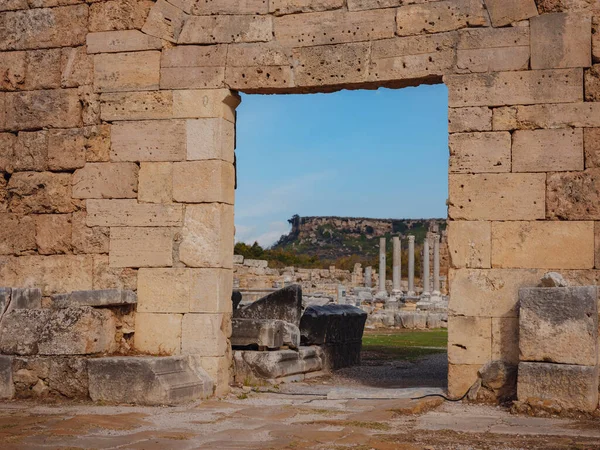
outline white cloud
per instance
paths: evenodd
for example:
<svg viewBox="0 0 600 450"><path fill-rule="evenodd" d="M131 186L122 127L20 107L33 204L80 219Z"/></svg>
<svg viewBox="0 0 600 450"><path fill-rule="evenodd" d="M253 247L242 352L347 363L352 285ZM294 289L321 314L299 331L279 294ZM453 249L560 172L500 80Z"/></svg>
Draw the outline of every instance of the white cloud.
<svg viewBox="0 0 600 450"><path fill-rule="evenodd" d="M268 226L268 230L262 233L258 234L257 233L256 227L240 225L236 225L236 242L243 242L250 244L257 242L263 247L267 247L273 244L283 235L289 233L290 225L286 222L279 221L275 222L271 222ZM242 231L239 231L241 227Z"/></svg>

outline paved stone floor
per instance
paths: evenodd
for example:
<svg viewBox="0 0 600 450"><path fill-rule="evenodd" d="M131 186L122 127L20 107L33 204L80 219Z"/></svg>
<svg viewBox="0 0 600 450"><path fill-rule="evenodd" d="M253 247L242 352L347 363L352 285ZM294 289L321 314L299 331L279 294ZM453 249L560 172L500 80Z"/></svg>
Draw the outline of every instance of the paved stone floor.
<svg viewBox="0 0 600 450"><path fill-rule="evenodd" d="M224 399L207 401L182 407L156 407L98 406L86 404L59 404L48 406L23 401L9 402L0 405L0 448L8 450L47 449L346 449L522 449L600 449L600 421L555 419L514 416L499 408L457 403L441 403L441 399L427 399L418 401L402 398L383 400L328 399L318 395L306 395L296 386L296 395L236 391ZM405 391L412 397L415 391Z"/></svg>

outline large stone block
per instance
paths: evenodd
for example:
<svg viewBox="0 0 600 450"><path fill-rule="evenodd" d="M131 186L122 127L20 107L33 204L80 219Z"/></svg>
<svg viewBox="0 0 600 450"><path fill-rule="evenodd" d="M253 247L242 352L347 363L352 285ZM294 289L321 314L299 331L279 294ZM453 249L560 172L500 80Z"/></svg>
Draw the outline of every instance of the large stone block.
<svg viewBox="0 0 600 450"><path fill-rule="evenodd" d="M87 366L88 358L80 356L55 357L33 356L29 357L14 357L12 367L15 390L15 397L20 398L44 397L48 396L84 400L89 398Z"/></svg>
<svg viewBox="0 0 600 450"><path fill-rule="evenodd" d="M318 1L310 0L271 0L269 3L269 12L277 16L282 15L304 12L316 12L342 8L345 4L344 0L316 0ZM349 9L352 9L349 4Z"/></svg>
<svg viewBox="0 0 600 450"><path fill-rule="evenodd" d="M215 384L214 395L217 396L222 396L230 392L230 381L232 377L232 355L228 354L227 356L217 357L204 357L194 356L194 360L198 362L202 368L206 371Z"/></svg>
<svg viewBox="0 0 600 450"><path fill-rule="evenodd" d="M456 220L536 220L545 218L546 174L449 174L449 218Z"/></svg>
<svg viewBox="0 0 600 450"><path fill-rule="evenodd" d="M0 171L5 172L12 172L11 166L12 167L14 163L14 152L15 146L17 142L17 135L10 133L0 133Z"/></svg>
<svg viewBox="0 0 600 450"><path fill-rule="evenodd" d="M107 254L93 255L93 289L127 289L131 290L136 289L137 283L137 270L129 268L111 268L109 265L109 258Z"/></svg>
<svg viewBox="0 0 600 450"><path fill-rule="evenodd" d="M137 179L139 168L135 163L88 163L83 168L76 171L73 176L73 197L82 199L123 198L137 198Z"/></svg>
<svg viewBox="0 0 600 450"><path fill-rule="evenodd" d="M70 214L50 214L46 215L38 215L36 218L36 241L38 253L46 255L55 254L63 254L70 253L72 246L72 219Z"/></svg>
<svg viewBox="0 0 600 450"><path fill-rule="evenodd" d="M483 221L450 221L448 224L448 249L452 268L491 268L491 223Z"/></svg>
<svg viewBox="0 0 600 450"><path fill-rule="evenodd" d="M225 81L226 85L233 89L247 89L248 92L252 91L259 92L269 92L276 89L289 88L294 87L294 78L292 68L288 65L280 66L262 66L240 67L228 67L225 76Z"/></svg>
<svg viewBox="0 0 600 450"><path fill-rule="evenodd" d="M146 121L120 122L113 124L111 130L111 161L180 161L186 158L186 124L184 120L150 120Z"/></svg>
<svg viewBox="0 0 600 450"><path fill-rule="evenodd" d="M175 201L187 203L199 203L218 202L233 205L234 199L235 176L233 164L224 161L216 160L205 160L207 161L184 162L174 163L173 168L173 197Z"/></svg>
<svg viewBox="0 0 600 450"><path fill-rule="evenodd" d="M507 172L511 172L511 136L509 132L486 132L484 133L457 133L449 135L450 163L450 172L455 173L476 173Z"/></svg>
<svg viewBox="0 0 600 450"><path fill-rule="evenodd" d="M48 133L48 166L49 170L56 171L71 170L83 167L86 162L86 139L84 129L70 129L68 130L50 130Z"/></svg>
<svg viewBox="0 0 600 450"><path fill-rule="evenodd" d="M468 365L462 364L448 364L448 393L451 398L461 398L471 387L477 380L478 376L478 371L481 367L481 364Z"/></svg>
<svg viewBox="0 0 600 450"><path fill-rule="evenodd" d="M11 212L22 214L35 213L69 213L75 210L77 203L72 197L71 178L71 174L65 173L35 172L20 172L12 175L10 179L7 187L9 194L9 207Z"/></svg>
<svg viewBox="0 0 600 450"><path fill-rule="evenodd" d="M105 307L110 306L122 306L135 305L137 301L136 293L130 290L112 289L104 289L99 290L74 291L68 294L60 294L53 296L53 307L63 308L67 307L76 306Z"/></svg>
<svg viewBox="0 0 600 450"><path fill-rule="evenodd" d="M0 82L0 87L4 90L23 90L52 89L59 88L61 83L61 74L60 70L61 66L61 53L59 49L7 52L0 54L0 72L4 73L4 78Z"/></svg>
<svg viewBox="0 0 600 450"><path fill-rule="evenodd" d="M38 309L42 307L42 291L38 288L11 288L11 300L5 311L7 313L17 309Z"/></svg>
<svg viewBox="0 0 600 450"><path fill-rule="evenodd" d="M231 345L243 347L253 345L275 349L284 345L284 321L265 319L244 319L234 318L232 321L232 326Z"/></svg>
<svg viewBox="0 0 600 450"><path fill-rule="evenodd" d="M142 162L139 173L138 186L138 198L140 202L157 203L172 203L173 199L173 165L168 162Z"/></svg>
<svg viewBox="0 0 600 450"><path fill-rule="evenodd" d="M12 168L16 171L43 171L48 169L48 133L45 131L37 132L19 132L14 150L14 158L12 162Z"/></svg>
<svg viewBox="0 0 600 450"><path fill-rule="evenodd" d="M157 204L139 203L135 200L98 200L86 200L87 216L87 226L131 227L146 227L177 226L182 224L183 218L183 206L174 204Z"/></svg>
<svg viewBox="0 0 600 450"><path fill-rule="evenodd" d="M492 222L492 268L537 268L560 269L585 269L594 267L594 222L536 221L529 222Z"/></svg>
<svg viewBox="0 0 600 450"><path fill-rule="evenodd" d="M514 317L506 318L493 318L491 319L492 325L492 360L495 361L499 360L511 364L517 365L519 362L519 319Z"/></svg>
<svg viewBox="0 0 600 450"><path fill-rule="evenodd" d="M451 364L465 364L469 365L478 364L484 364L491 360L491 318L486 317L448 316L448 323L449 334L448 341L448 362Z"/></svg>
<svg viewBox="0 0 600 450"><path fill-rule="evenodd" d="M179 90L173 91L173 117L178 118L223 118L231 122L235 122L235 109L239 104L241 100L238 94L234 93L228 89L211 89L193 90Z"/></svg>
<svg viewBox="0 0 600 450"><path fill-rule="evenodd" d="M276 380L280 378L299 374L303 374L320 370L324 367L323 355L319 347L301 347L300 351L286 350L273 351L269 352L251 351L234 351L235 381L242 383L249 381L254 383L266 380Z"/></svg>
<svg viewBox="0 0 600 450"><path fill-rule="evenodd" d="M4 315L0 324L0 351L4 354L31 355L76 355L109 353L116 350L117 344L115 339L116 329L116 319L112 312L106 309L102 310L86 307L81 308L49 309L16 309Z"/></svg>
<svg viewBox="0 0 600 450"><path fill-rule="evenodd" d="M189 89L218 88L223 86L227 53L227 45L199 46L187 45L166 49L162 52L160 85L162 89Z"/></svg>
<svg viewBox="0 0 600 450"><path fill-rule="evenodd" d="M583 101L583 77L580 69L558 69L549 70L502 72L489 74L451 75L445 76L445 82L449 90L449 107L484 106L496 106L545 103L565 103Z"/></svg>
<svg viewBox="0 0 600 450"><path fill-rule="evenodd" d="M540 172L563 171L579 171L584 169L583 134L583 129L559 129L555 130L518 130L513 133L512 158L512 172Z"/></svg>
<svg viewBox="0 0 600 450"><path fill-rule="evenodd" d="M159 50L163 47L160 39L143 33L137 30L124 30L122 31L111 31L88 33L86 37L87 51L89 54L102 53L113 53L128 52L148 50Z"/></svg>
<svg viewBox="0 0 600 450"><path fill-rule="evenodd" d="M9 356L0 355L0 399L11 399L15 396L15 391L12 373L12 366L13 358Z"/></svg>
<svg viewBox="0 0 600 450"><path fill-rule="evenodd" d="M234 312L234 317L248 319L266 319L286 321L299 326L302 313L302 288L298 285L292 285L276 291L261 298L242 308L237 308Z"/></svg>
<svg viewBox="0 0 600 450"><path fill-rule="evenodd" d="M108 253L109 249L109 228L105 227L90 227L86 226L86 212L77 212L72 215L71 227L72 229L71 242L74 253Z"/></svg>
<svg viewBox="0 0 600 450"><path fill-rule="evenodd" d="M585 71L585 100L588 101L600 102L600 64L596 64L591 68Z"/></svg>
<svg viewBox="0 0 600 450"><path fill-rule="evenodd" d="M322 306L313 305L305 309L300 322L301 340L304 345L330 345L335 362L335 367L345 367L360 361L360 346L367 317L367 313L357 307L346 305L329 304ZM343 346L348 346L348 354L342 350ZM347 363L342 362L344 357L348 358ZM353 354L358 351L358 355Z"/></svg>
<svg viewBox="0 0 600 450"><path fill-rule="evenodd" d="M207 44L240 42L263 42L271 40L273 35L273 25L271 16L249 15L219 15L217 16L192 16L188 18L184 24L180 35L177 42L181 44Z"/></svg>
<svg viewBox="0 0 600 450"><path fill-rule="evenodd" d="M557 128L574 127L578 128L593 127L600 127L600 102L590 102L582 103L564 104L556 104L525 106L519 106L516 110L516 116L515 121L518 128L526 129L541 128Z"/></svg>
<svg viewBox="0 0 600 450"><path fill-rule="evenodd" d="M215 2L211 0L200 0L195 2L191 10L194 15L205 15L228 14L267 14L269 11L269 6L265 0L245 0L241 1L237 0L222 0L218 2Z"/></svg>
<svg viewBox="0 0 600 450"><path fill-rule="evenodd" d="M20 216L8 213L0 213L0 254L8 255L13 254L21 254L28 251L32 251L36 249L35 231L35 221L34 217L28 216Z"/></svg>
<svg viewBox="0 0 600 450"><path fill-rule="evenodd" d="M598 362L598 295L596 286L583 287L527 288L519 290L520 311L519 322L519 348L521 361L533 361L596 366Z"/></svg>
<svg viewBox="0 0 600 450"><path fill-rule="evenodd" d="M204 118L206 119L190 120L186 120L187 154L186 160L205 160L216 159L234 163L235 134L235 125L230 121L220 118Z"/></svg>
<svg viewBox="0 0 600 450"><path fill-rule="evenodd" d="M534 0L485 0L484 2L488 10L493 27L500 27L524 20L538 15L536 4Z"/></svg>
<svg viewBox="0 0 600 450"><path fill-rule="evenodd" d="M94 56L94 87L96 92L140 91L141 90L154 90L158 89L160 76L160 58L161 52L157 51L140 51L136 52L108 54L99 54Z"/></svg>
<svg viewBox="0 0 600 450"><path fill-rule="evenodd" d="M90 5L89 22L89 30L93 32L104 31L118 30L139 29L143 26L149 11L154 2L147 0L109 0L109 1L93 3Z"/></svg>
<svg viewBox="0 0 600 450"><path fill-rule="evenodd" d="M67 88L90 86L93 84L93 57L88 55L85 46L61 49L61 86Z"/></svg>
<svg viewBox="0 0 600 450"><path fill-rule="evenodd" d="M179 314L157 314L140 312L136 314L134 341L135 349L143 353L158 355L177 355L181 353L182 321L183 315Z"/></svg>
<svg viewBox="0 0 600 450"><path fill-rule="evenodd" d="M90 397L93 401L107 403L120 403L150 405L172 405L192 402L209 397L213 394L213 382L207 374L192 357L116 357L91 359L88 364L89 386Z"/></svg>
<svg viewBox="0 0 600 450"><path fill-rule="evenodd" d="M584 13L554 13L544 14L530 19L531 35L531 69L543 69L577 67L588 67L592 64L591 45L591 15Z"/></svg>
<svg viewBox="0 0 600 450"><path fill-rule="evenodd" d="M492 109L485 107L467 107L465 108L449 108L448 113L449 132L452 133L482 131L492 131Z"/></svg>
<svg viewBox="0 0 600 450"><path fill-rule="evenodd" d="M112 227L110 233L110 244L109 259L111 267L168 267L173 265L173 232L170 228L162 227Z"/></svg>
<svg viewBox="0 0 600 450"><path fill-rule="evenodd" d="M82 126L82 108L77 89L62 89L58 90L43 90L19 92L10 92L5 94L5 103L4 108L5 112L6 130L21 130L47 128L74 128ZM55 113L60 110L60 114Z"/></svg>
<svg viewBox="0 0 600 450"><path fill-rule="evenodd" d="M531 362L520 362L518 372L518 401L528 402L541 400L551 402L563 408L584 411L595 411L598 406L598 367L574 365Z"/></svg>
<svg viewBox="0 0 600 450"><path fill-rule="evenodd" d="M402 6L397 11L396 21L397 25L396 33L401 36L415 35L426 33L437 33L448 31L455 30L469 26L484 26L489 25L489 21L487 13L482 3L476 0L454 0Z"/></svg>
<svg viewBox="0 0 600 450"><path fill-rule="evenodd" d="M182 330L182 341L181 350L183 354L197 355L203 357L217 357L226 355L229 350L229 338L231 335L231 317L227 314L194 314L192 313L183 315Z"/></svg>
<svg viewBox="0 0 600 450"><path fill-rule="evenodd" d="M600 169L593 168L580 172L554 173L548 175L547 186L547 195L546 199L547 205L548 217L553 219L574 220L596 220L600 219L600 205L598 202L598 192L597 188L600 183Z"/></svg>
<svg viewBox="0 0 600 450"><path fill-rule="evenodd" d="M173 91L153 91L150 92L103 93L100 98L101 104L101 119L107 121L127 120L166 119L171 119L173 116Z"/></svg>

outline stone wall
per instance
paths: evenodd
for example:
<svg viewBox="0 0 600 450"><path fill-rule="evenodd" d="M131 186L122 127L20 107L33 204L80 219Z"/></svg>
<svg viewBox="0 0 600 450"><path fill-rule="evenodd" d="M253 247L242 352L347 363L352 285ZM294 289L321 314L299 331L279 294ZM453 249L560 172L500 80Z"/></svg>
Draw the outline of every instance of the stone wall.
<svg viewBox="0 0 600 450"><path fill-rule="evenodd" d="M44 294L108 287L137 287L139 303L134 341L141 351L199 355L205 368L223 386L228 379L233 240L233 161L235 108L240 100L233 92L324 92L341 88L399 87L444 82L449 90L450 171L449 200L452 305L449 326L450 394L458 393L475 378L477 369L491 359L515 359L517 287L535 284L545 269L557 269L581 283L597 282L600 241L595 221L600 219L597 187L599 183L600 71L591 61L600 62L599 9L596 1L473 0L413 1L387 0L272 0L224 1L187 0L70 2L7 0L0 7L0 171L1 285L41 287Z"/></svg>

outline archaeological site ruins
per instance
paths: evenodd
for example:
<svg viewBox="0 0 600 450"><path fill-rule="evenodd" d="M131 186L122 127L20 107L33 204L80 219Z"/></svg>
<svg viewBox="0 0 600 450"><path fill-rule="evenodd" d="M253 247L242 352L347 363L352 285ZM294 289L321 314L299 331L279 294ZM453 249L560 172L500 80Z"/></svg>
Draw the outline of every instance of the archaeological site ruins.
<svg viewBox="0 0 600 450"><path fill-rule="evenodd" d="M112 403L171 404L226 394L232 381L317 372L357 362L364 325L430 320L448 327L448 396L496 402L512 389L523 405L553 404L587 412L598 408L598 285L600 271L600 3L593 0L1 0L0 5L0 291L0 398L59 396ZM431 261L419 280L381 277L358 266L353 273L321 273L318 277L346 277L346 283L333 282L326 303L299 290L308 276L297 269L273 273L269 286L243 286L243 270L267 269L263 263L234 259L235 125L240 93L295 94L354 89L398 88L445 83L449 105L449 184L447 240L449 273L440 275L440 234L426 240ZM284 288L262 292L258 301L232 304L235 270L237 290ZM380 243L390 249L409 248L415 241L407 237ZM274 304L288 308L273 315Z"/></svg>

